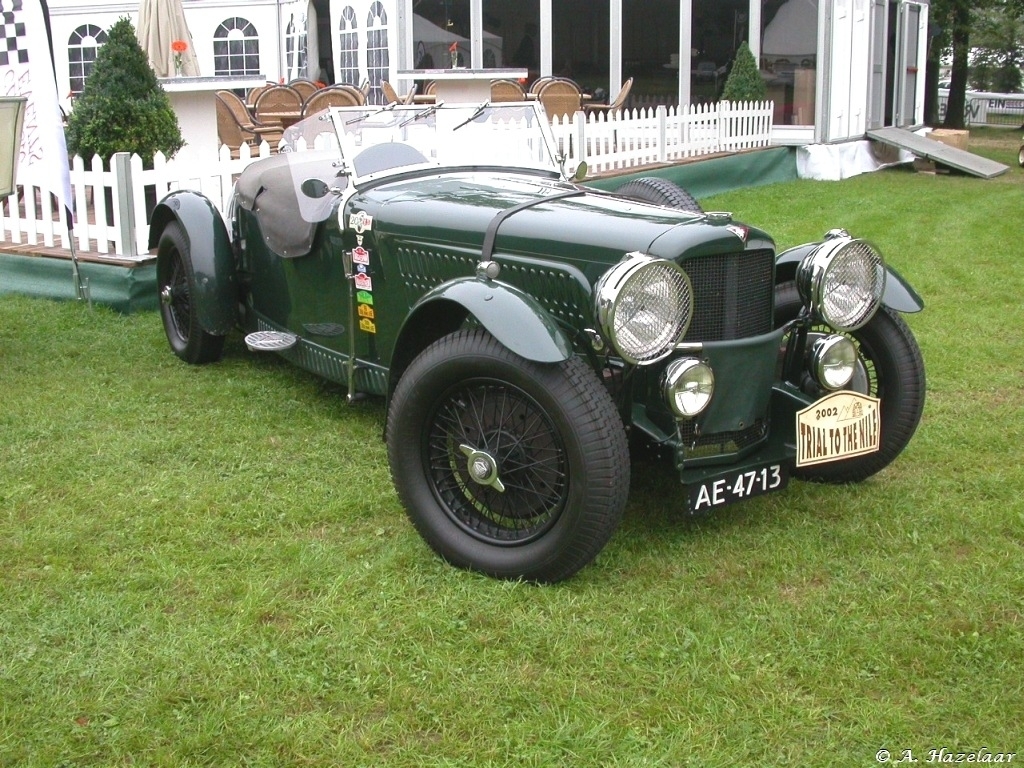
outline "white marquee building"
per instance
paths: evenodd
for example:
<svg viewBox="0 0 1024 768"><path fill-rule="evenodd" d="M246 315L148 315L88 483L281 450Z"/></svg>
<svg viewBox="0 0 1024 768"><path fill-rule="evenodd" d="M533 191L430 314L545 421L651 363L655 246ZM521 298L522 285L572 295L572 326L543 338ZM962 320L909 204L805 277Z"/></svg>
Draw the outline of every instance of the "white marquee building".
<svg viewBox="0 0 1024 768"><path fill-rule="evenodd" d="M382 79L405 86L397 72L429 64L445 66L450 45L456 42L464 63L472 67L522 66L535 75L565 73L589 89L603 89L614 96L625 79L633 77L632 105L689 103L715 100L736 49L744 40L755 54L775 104L775 137L779 143L806 144L860 139L870 128L918 126L923 122L924 68L928 21L928 0L248 0L182 0L202 75L260 76L273 82L303 76L357 84L369 80L373 99L379 100ZM48 0L59 93L79 92L106 31L121 17L138 18L138 2Z"/></svg>

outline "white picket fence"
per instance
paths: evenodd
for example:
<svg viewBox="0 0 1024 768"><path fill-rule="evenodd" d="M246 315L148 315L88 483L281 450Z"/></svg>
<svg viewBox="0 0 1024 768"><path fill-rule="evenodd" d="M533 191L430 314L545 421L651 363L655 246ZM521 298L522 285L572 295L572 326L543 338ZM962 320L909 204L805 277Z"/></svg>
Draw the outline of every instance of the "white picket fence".
<svg viewBox="0 0 1024 768"><path fill-rule="evenodd" d="M226 211L231 196L234 180L253 159L271 154L272 148L264 142L257 153L243 145L240 158L232 159L227 148L223 146L217 163L198 163L184 159L166 159L160 152L155 156L153 169L144 169L139 155L115 154L107 169L100 157L94 156L88 168L81 157L71 157L71 186L75 205L76 219L70 237L63 212L58 211L55 198L36 187L17 186L16 192L0 204L0 240L10 244L71 249L71 236L77 253L130 259L146 257L148 245L147 199L152 202L177 189L194 189L205 194L221 212Z"/></svg>
<svg viewBox="0 0 1024 768"><path fill-rule="evenodd" d="M661 106L613 115L580 113L553 121L552 129L570 168L585 160L592 174L669 163L698 156L770 146L773 107L771 102L729 104L723 103L674 107ZM153 169L144 169L140 157L123 153L115 155L107 169L99 157L94 157L88 168L80 157L71 158L71 184L77 214L72 233L76 253L130 259L146 258L148 247L147 197L151 204L172 190L189 189L200 191L223 213L227 210L235 178L253 159L271 154L272 148L264 142L252 155L244 145L239 159L233 159L225 146L214 164L167 158L157 153ZM0 203L0 241L22 246L68 249L72 246L64 217L49 194L36 188L19 185L15 194Z"/></svg>
<svg viewBox="0 0 1024 768"><path fill-rule="evenodd" d="M552 128L560 147L572 165L586 160L590 173L596 174L667 163L705 155L770 146L773 121L773 102L719 102L710 104L669 107L662 105L652 108L614 113L577 114L552 120Z"/></svg>

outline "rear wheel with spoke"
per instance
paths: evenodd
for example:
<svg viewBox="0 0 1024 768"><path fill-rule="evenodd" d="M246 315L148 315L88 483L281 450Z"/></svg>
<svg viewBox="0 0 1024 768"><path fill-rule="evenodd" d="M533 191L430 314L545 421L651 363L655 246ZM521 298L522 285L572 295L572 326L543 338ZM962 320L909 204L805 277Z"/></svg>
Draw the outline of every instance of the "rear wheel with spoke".
<svg viewBox="0 0 1024 768"><path fill-rule="evenodd" d="M425 350L402 376L389 409L387 436L390 464L396 488L417 529L437 552L454 564L502 577L552 582L569 577L595 557L619 523L628 491L629 464L625 436L615 406L592 370L575 357L558 365L541 365L519 358L481 330L454 333Z"/></svg>
<svg viewBox="0 0 1024 768"><path fill-rule="evenodd" d="M211 334L203 330L200 324L196 304L196 280L187 239L178 223L172 221L164 230L160 238L157 254L157 289L159 294L161 318L169 344L176 355L187 362L197 364L218 361L223 353L225 336Z"/></svg>

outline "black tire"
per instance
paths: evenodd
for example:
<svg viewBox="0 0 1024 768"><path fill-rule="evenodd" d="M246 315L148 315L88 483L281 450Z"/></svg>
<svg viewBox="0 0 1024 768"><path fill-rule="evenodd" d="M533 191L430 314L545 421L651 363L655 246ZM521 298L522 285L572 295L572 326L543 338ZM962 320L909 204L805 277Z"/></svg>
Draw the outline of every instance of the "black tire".
<svg viewBox="0 0 1024 768"><path fill-rule="evenodd" d="M193 364L215 362L222 357L225 337L208 333L201 328L194 300L196 293L196 280L187 239L178 222L167 224L160 237L157 253L157 288L160 301L160 311L165 332L172 350L180 359Z"/></svg>
<svg viewBox="0 0 1024 768"><path fill-rule="evenodd" d="M646 177L625 183L616 190L617 194L640 201L679 209L696 213L703 213L703 209L694 197L688 192L671 181L656 177Z"/></svg>
<svg viewBox="0 0 1024 768"><path fill-rule="evenodd" d="M1024 168L1024 144L1022 144L1019 150L1018 155L1018 162L1020 167Z"/></svg>
<svg viewBox="0 0 1024 768"><path fill-rule="evenodd" d="M834 483L858 482L882 470L900 454L914 434L922 416L925 400L926 387L924 363L919 347L911 331L899 314L883 306L864 327L846 334L858 347L860 365L848 389L879 398L881 411L881 445L877 452L857 457L794 470L794 476L807 480ZM802 305L794 282L785 282L775 288L775 315L776 327L796 317ZM824 326L810 332L835 333Z"/></svg>
<svg viewBox="0 0 1024 768"><path fill-rule="evenodd" d="M560 364L539 365L513 354L482 329L458 331L439 340L418 356L400 379L389 408L386 433L390 468L397 492L417 530L436 552L452 564L502 578L554 583L569 577L596 557L620 522L628 494L629 459L625 432L613 402L591 368L577 357ZM495 476L503 485L503 492L492 483ZM470 475L471 466L479 471L479 480Z"/></svg>

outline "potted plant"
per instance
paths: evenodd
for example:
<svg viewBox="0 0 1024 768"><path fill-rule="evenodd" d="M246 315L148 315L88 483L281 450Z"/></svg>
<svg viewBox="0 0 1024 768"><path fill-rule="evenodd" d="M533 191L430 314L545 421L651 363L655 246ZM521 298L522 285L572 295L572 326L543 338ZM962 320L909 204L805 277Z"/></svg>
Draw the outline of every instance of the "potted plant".
<svg viewBox="0 0 1024 768"><path fill-rule="evenodd" d="M107 165L116 152L139 154L145 168L152 168L154 155L158 151L169 157L174 155L184 144L176 115L147 58L136 38L134 27L128 18L122 18L109 30L107 41L98 51L94 66L68 118L66 133L68 151L87 160L98 154ZM147 216L152 207L147 199Z"/></svg>

